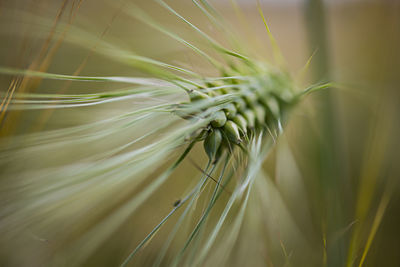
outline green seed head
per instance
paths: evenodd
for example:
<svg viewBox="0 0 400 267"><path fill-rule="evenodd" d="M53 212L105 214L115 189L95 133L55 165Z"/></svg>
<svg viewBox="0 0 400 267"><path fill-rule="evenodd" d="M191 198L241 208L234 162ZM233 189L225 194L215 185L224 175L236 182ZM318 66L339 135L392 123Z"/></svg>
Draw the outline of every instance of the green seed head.
<svg viewBox="0 0 400 267"><path fill-rule="evenodd" d="M233 142L235 144L240 144L242 141L240 137L238 125L233 122L234 121L228 120L225 124L223 128L224 132L226 135L229 141Z"/></svg>
<svg viewBox="0 0 400 267"><path fill-rule="evenodd" d="M279 118L280 114L280 110L278 101L273 97L272 97L268 99L266 103L267 103L268 108L272 114L276 119Z"/></svg>
<svg viewBox="0 0 400 267"><path fill-rule="evenodd" d="M252 136L266 128L271 128L276 127L276 120L282 120L281 116L286 110L286 105L280 105L289 101L288 106L290 106L293 93L287 74L276 72L266 73L260 73L264 70L263 69L252 69L260 74L246 80L246 78L241 79L231 78L211 82L206 81L196 89L189 90L190 103L185 104L185 108L190 108L190 105L199 101L203 101L205 105L200 105L197 111L193 112L191 108L188 112L182 114L190 114L189 118L200 117L206 119L209 123L204 131L199 134L194 134L195 138L194 141L200 141L204 139L204 148L210 160L217 160L217 154L220 155L229 148L229 152L236 145L241 144L242 140L250 140ZM245 75L239 72L240 68L236 70L230 69L231 76L239 75Z"/></svg>
<svg viewBox="0 0 400 267"><path fill-rule="evenodd" d="M249 106L253 106L257 101L257 95L253 92L247 92L244 97L244 99L247 105Z"/></svg>
<svg viewBox="0 0 400 267"><path fill-rule="evenodd" d="M213 129L211 133L208 134L204 141L204 148L210 160L215 160L219 148L220 148L222 141L222 135L220 130L218 129Z"/></svg>
<svg viewBox="0 0 400 267"><path fill-rule="evenodd" d="M241 98L239 98L235 100L235 106L237 110L238 111L240 112L245 110L246 106L246 102Z"/></svg>
<svg viewBox="0 0 400 267"><path fill-rule="evenodd" d="M211 125L216 128L224 126L227 120L227 118L225 114L226 113L222 111L218 111L214 114L215 118L212 122L211 120Z"/></svg>
<svg viewBox="0 0 400 267"><path fill-rule="evenodd" d="M249 129L253 129L255 126L256 117L254 111L250 109L247 109L242 113L244 118L246 119L247 125Z"/></svg>
<svg viewBox="0 0 400 267"><path fill-rule="evenodd" d="M256 117L256 121L259 126L261 127L265 124L266 116L266 111L264 107L260 104L256 104L253 108L253 111Z"/></svg>
<svg viewBox="0 0 400 267"><path fill-rule="evenodd" d="M247 124L246 120L241 114L237 114L233 119L233 123L234 122L237 124L242 135L246 135L247 133Z"/></svg>
<svg viewBox="0 0 400 267"><path fill-rule="evenodd" d="M228 119L232 119L236 116L237 112L237 110L234 104L232 103L230 103L224 107L224 109L226 116Z"/></svg>

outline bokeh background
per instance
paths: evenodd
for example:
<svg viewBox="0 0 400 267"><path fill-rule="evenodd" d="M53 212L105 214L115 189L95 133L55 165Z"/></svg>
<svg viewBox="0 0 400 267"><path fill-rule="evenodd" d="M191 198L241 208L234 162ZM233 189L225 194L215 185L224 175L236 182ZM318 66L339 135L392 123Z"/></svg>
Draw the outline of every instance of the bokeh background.
<svg viewBox="0 0 400 267"><path fill-rule="evenodd" d="M400 154L400 51L400 3L396 1L275 1L269 0L260 2L270 28L285 58L287 67L302 89L316 82L333 81L336 86L310 95L293 113L285 133L263 166L269 176L264 185L268 194L261 200L256 196L251 197L241 234L232 246L234 253L224 256L217 247L210 256L206 266L217 266L221 257L225 266L400 266L400 193ZM0 65L25 69L41 58L35 69L53 73L72 74L79 70L79 75L96 76L146 76L146 74L96 52L96 37L115 43L138 54L185 66L204 75L218 75L186 48L123 13L124 1L2 0L0 4ZM75 204L68 207L69 217L48 225L39 223L32 234L21 233L16 239L0 238L0 266L48 266L49 258L54 266L72 266L74 254L84 253L85 248L69 249L70 241L107 217L107 212L91 216ZM78 265L86 266L117 266L170 210L173 203L183 195L200 173L190 161L185 161L171 178L103 244L85 244L95 247L94 252ZM117 114L128 104L50 111L10 111L1 123L1 142L6 142L10 136L63 128L93 121L105 114ZM272 50L255 1L247 0L237 1L238 9L228 0L210 1L236 31L251 54L261 60L273 61ZM51 154L21 162L1 163L0 178L5 182L17 168L61 167L73 157L83 157L115 144L109 142L88 144L85 148L73 147L61 148ZM94 93L118 88L115 84L75 82L31 79L23 90L30 92ZM208 45L189 28L152 1L134 1L168 28L203 47ZM191 1L178 0L168 2L201 29L222 42L226 42ZM156 236L132 262L132 266L147 266L151 264L176 221L176 215ZM19 196L16 192L2 183L2 203ZM190 158L200 166L204 166L206 157L199 146ZM9 87L12 77L0 74L2 98ZM179 235L168 253L173 256L186 236L188 224L185 234ZM80 36L79 28L94 36ZM1 231L10 232L13 228L0 226ZM155 175L171 162L166 162L164 167L153 170ZM216 209L222 209L225 195ZM193 224L199 214L193 213ZM79 37L85 42L79 46ZM60 253L67 247L69 253ZM311 56L310 64L304 67Z"/></svg>

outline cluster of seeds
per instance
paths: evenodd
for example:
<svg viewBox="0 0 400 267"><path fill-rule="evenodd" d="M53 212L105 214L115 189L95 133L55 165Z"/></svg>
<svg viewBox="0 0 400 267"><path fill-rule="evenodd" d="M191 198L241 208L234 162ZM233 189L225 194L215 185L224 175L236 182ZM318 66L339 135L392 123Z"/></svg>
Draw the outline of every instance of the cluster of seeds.
<svg viewBox="0 0 400 267"><path fill-rule="evenodd" d="M233 78L223 79L216 82L206 82L202 88L193 89L188 91L190 102L185 105L189 106L199 103L204 103L211 111L205 116L212 119L207 127L194 134L195 141L204 141L204 149L211 161L217 161L224 150L228 149L231 151L235 145L240 145L248 140L259 131L265 130L270 132L275 130L279 127L281 119L286 109L294 102L295 98L293 92L293 88L287 75L283 73L275 73L273 74L255 76L245 79L237 79ZM200 111L182 116L187 119L195 119L201 118L200 113L207 109L203 107Z"/></svg>

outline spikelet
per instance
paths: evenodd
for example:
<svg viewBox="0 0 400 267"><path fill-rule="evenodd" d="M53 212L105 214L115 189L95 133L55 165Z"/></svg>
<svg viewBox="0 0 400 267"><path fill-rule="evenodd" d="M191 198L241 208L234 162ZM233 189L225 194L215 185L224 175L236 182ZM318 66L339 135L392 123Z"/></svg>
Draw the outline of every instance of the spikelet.
<svg viewBox="0 0 400 267"><path fill-rule="evenodd" d="M254 74L246 79L241 80L226 78L214 83L207 82L203 87L197 89L193 89L188 92L190 102L186 104L186 109L190 109L191 105L205 105L208 110L206 118L211 120L205 131L194 137L195 140L199 140L206 139L204 147L207 154L210 160L214 158L220 146L206 144L210 138L214 140L216 129L219 137L222 134L222 138L218 143L226 143L225 149L229 147L234 147L241 144L243 140L249 140L261 132L266 132L269 128L277 132L283 116L297 102L298 98L295 94L294 87L291 80L286 74L277 71L273 72L269 70L261 71L254 69ZM201 115L191 112L190 117L183 107L178 114L185 119L193 119L201 117ZM212 105L214 100L228 98L223 103Z"/></svg>

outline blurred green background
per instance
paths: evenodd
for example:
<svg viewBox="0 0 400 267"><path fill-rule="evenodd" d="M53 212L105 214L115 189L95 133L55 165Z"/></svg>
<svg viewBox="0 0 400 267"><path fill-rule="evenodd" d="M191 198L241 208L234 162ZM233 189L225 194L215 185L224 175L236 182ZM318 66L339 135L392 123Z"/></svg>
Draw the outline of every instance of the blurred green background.
<svg viewBox="0 0 400 267"><path fill-rule="evenodd" d="M247 229L234 245L234 253L225 261L226 266L360 266L400 266L400 196L399 192L400 164L400 118L400 5L398 1L310 1L261 1L270 28L287 62L287 66L302 89L311 83L333 80L339 87L318 92L308 97L293 113L285 133L263 166L270 176L265 184L270 194L263 199L265 206L250 207L243 227ZM71 28L58 27L50 45L57 45L57 38L65 34L51 57L45 70L52 73L73 74L85 60L85 65L80 74L90 76L145 76L148 75L97 53L93 48L96 43L86 36L87 44L80 46L74 42L74 28L83 29L98 37L108 29L102 38L128 48L138 54L185 66L204 75L218 75L189 50L124 14L122 1L58 1L42 0L36 1L2 0L0 4L0 66L27 68L39 54L62 5L68 6L59 20L65 24L71 20ZM199 172L190 161L185 161L176 172L106 243L99 245L94 254L85 261L84 266L118 266L125 257L170 210L173 203L180 198ZM76 223L73 234L77 235L104 217L79 217L79 207L71 207L71 218L57 229L40 229L43 236L47 233L54 238L45 243L29 238L11 241L0 238L0 266L46 266L47 259L63 249L73 237L62 235L63 227ZM2 123L2 138L19 134L61 128L94 121L103 114L117 114L124 106L109 104L102 106L71 110L56 110L42 123L42 111L10 112ZM229 1L210 1L239 34L251 53L261 60L273 61L269 40L256 7L256 1L237 1L241 11L236 13ZM164 25L203 47L207 45L187 27L152 1L133 1ZM221 36L190 1L168 1L193 23L223 43ZM178 216L174 216L133 262L131 266L148 266L154 259ZM111 84L75 82L64 88L69 93L90 93L113 89ZM29 86L27 90L46 93L63 88L66 82L45 80ZM96 143L82 151L77 148L66 149L52 164L59 166L74 154L96 153ZM190 158L201 166L205 165L205 156L199 146ZM7 91L12 77L0 75L1 92ZM71 254L58 256L57 266L69 266ZM219 255L217 249L210 257L207 266L216 266ZM179 241L185 240L183 234L169 251L171 255L179 250ZM34 166L34 162L15 163L7 168L17 168L21 165ZM300 72L312 54L312 59L306 73ZM260 201L255 195L248 204L259 205ZM0 173L0 178L4 180L8 173L4 168ZM50 164L51 160L49 156L42 159Z"/></svg>

